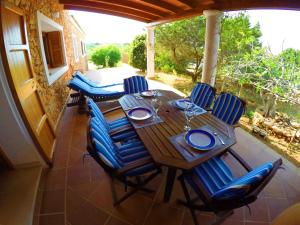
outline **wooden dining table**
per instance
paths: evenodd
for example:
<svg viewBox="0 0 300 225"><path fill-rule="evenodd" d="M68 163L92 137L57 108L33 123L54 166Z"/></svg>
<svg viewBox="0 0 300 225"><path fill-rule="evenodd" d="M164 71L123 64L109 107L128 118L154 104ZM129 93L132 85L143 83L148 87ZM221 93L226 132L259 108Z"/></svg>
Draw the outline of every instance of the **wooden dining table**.
<svg viewBox="0 0 300 225"><path fill-rule="evenodd" d="M184 134L184 127L186 123L184 112L176 107L172 103L173 100L182 99L182 97L172 91L158 90L159 95L157 97L161 103L158 111L158 115L162 121L158 123L152 124L145 126L136 126L136 121L129 119L135 128L136 132L155 162L168 168L164 197L164 201L166 202L170 200L174 182L176 177L176 173L178 169L189 170L217 155L222 153L229 147L236 143L234 128L214 116L209 112L196 116L192 120L190 124L192 129L199 128L207 129L216 135L215 138L216 144L214 148L208 151L200 151L187 147L185 143L176 140L180 135ZM125 114L131 109L135 107L147 107L152 109L151 103L152 97L145 97L141 98L136 95L126 95L119 99L119 102Z"/></svg>

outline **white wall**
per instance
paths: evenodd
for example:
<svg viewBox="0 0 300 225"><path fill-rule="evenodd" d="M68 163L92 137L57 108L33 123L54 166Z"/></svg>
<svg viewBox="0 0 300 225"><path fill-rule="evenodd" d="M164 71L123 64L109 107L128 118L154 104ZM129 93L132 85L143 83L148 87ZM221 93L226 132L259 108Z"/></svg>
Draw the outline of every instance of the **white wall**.
<svg viewBox="0 0 300 225"><path fill-rule="evenodd" d="M46 165L43 160L37 151L33 142L24 124L14 103L12 95L9 88L2 63L1 56L0 57L0 144L1 148L12 163L15 167L22 166L28 164L32 164L37 163L42 165Z"/></svg>

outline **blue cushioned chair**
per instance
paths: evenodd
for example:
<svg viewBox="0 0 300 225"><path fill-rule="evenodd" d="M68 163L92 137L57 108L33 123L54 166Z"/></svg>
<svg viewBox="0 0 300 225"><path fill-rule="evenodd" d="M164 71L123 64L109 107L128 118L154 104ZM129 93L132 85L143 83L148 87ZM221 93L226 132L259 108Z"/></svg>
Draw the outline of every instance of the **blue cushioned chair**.
<svg viewBox="0 0 300 225"><path fill-rule="evenodd" d="M77 92L70 95L71 99L71 102L66 105L70 107L78 105L79 107L78 109L79 113L84 113L86 112L85 107L86 100L86 96L93 99L95 101L105 101L115 99L117 99L121 97L125 94L122 84L116 84L99 87L95 87L88 81L83 81L83 78L78 78L78 76L74 76L70 81L69 80L68 87L73 90Z"/></svg>
<svg viewBox="0 0 300 225"><path fill-rule="evenodd" d="M236 96L229 93L222 92L218 97L214 103L212 111L212 114L223 121L230 125L236 125L243 114L244 114L245 110L246 104L243 100Z"/></svg>
<svg viewBox="0 0 300 225"><path fill-rule="evenodd" d="M123 117L110 122L108 122L105 118L103 114L97 105L92 99L88 99L88 102L89 112L91 116L97 118L98 123L103 124L109 134L110 134L113 141L118 142L122 142L135 139L137 137L136 133L130 124L130 123L126 117Z"/></svg>
<svg viewBox="0 0 300 225"><path fill-rule="evenodd" d="M198 83L193 89L190 97L192 102L202 108L206 109L210 107L215 97L216 89L209 85L210 84L202 83Z"/></svg>
<svg viewBox="0 0 300 225"><path fill-rule="evenodd" d="M137 93L148 90L148 83L146 79L142 76L132 76L132 77L125 79L124 80L124 90L126 94L132 94Z"/></svg>
<svg viewBox="0 0 300 225"><path fill-rule="evenodd" d="M105 171L111 178L111 186L114 205L118 205L139 190L148 191L153 191L144 186L147 184L161 172L160 168L156 165L142 143L138 140L124 144L118 147L114 144L107 131L105 126L102 124L98 124L97 118L91 118L89 122L88 131L88 142L87 149L90 155L95 159L97 163L101 165ZM125 194L125 195L118 199L116 193L114 183L116 179L124 183L126 192L127 191L127 185L133 188ZM130 178L135 178L136 182L135 182Z"/></svg>
<svg viewBox="0 0 300 225"><path fill-rule="evenodd" d="M184 171L179 179L187 201L178 200L183 204L190 209L195 225L199 224L195 214L195 210L214 212L217 215L218 219L216 223L224 220L225 218L233 213L233 209L248 205L256 200L258 195L272 178L282 163L282 159L279 159L273 163L269 162L263 164L257 168L253 169L235 152L231 149L227 150L235 157L247 171L246 174L238 178L234 177L229 167L222 158L222 156L216 156L198 166L190 171ZM187 183L197 195L197 199L191 199L190 194L187 188ZM196 203L200 199L202 204Z"/></svg>
<svg viewBox="0 0 300 225"><path fill-rule="evenodd" d="M101 88L114 86L119 85L123 85L123 83L119 83L107 85L99 85L96 83L90 80L84 75L79 71L75 71L73 75L72 76L73 78L77 78L81 80L87 84L92 87L99 88L99 87Z"/></svg>

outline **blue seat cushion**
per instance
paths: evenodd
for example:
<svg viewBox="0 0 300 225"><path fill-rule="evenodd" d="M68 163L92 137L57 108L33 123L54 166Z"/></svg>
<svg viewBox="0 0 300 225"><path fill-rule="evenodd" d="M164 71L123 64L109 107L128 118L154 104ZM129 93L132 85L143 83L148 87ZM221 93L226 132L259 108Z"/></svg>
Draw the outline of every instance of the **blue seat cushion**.
<svg viewBox="0 0 300 225"><path fill-rule="evenodd" d="M201 164L192 170L192 172L190 176L186 177L188 182L195 191L196 192L202 192L200 186L204 186L209 194L212 195L233 180L233 176L229 168L226 164L221 158L222 157L215 157Z"/></svg>
<svg viewBox="0 0 300 225"><path fill-rule="evenodd" d="M240 198L244 196L252 190L269 174L273 167L272 163L269 162L262 165L251 171L245 175L239 178L235 179L231 182L226 185L221 189L214 193L213 198L214 199L222 200L227 199L231 199Z"/></svg>
<svg viewBox="0 0 300 225"><path fill-rule="evenodd" d="M125 94L123 87L123 86L118 84L107 87L93 87L79 79L75 77L69 81L69 87L72 88L72 89L82 93L87 96L92 98L95 97L110 97L117 96Z"/></svg>
<svg viewBox="0 0 300 225"><path fill-rule="evenodd" d="M114 84L104 85L98 84L94 82L89 79L79 71L76 71L73 75L73 77L77 78L81 80L86 83L92 87L101 88L109 87L117 85L123 85L123 83L118 83Z"/></svg>

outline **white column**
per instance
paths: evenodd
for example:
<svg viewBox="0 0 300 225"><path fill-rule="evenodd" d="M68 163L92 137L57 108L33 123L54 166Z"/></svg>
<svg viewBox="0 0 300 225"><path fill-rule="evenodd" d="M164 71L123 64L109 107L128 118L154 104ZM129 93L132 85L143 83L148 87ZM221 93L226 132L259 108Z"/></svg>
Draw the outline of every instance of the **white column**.
<svg viewBox="0 0 300 225"><path fill-rule="evenodd" d="M223 12L216 10L204 10L203 13L206 18L206 22L205 43L204 58L202 75L201 82L206 83L207 83L213 86L215 85L215 81L217 65L218 51L219 47L220 35L220 25Z"/></svg>
<svg viewBox="0 0 300 225"><path fill-rule="evenodd" d="M155 52L154 47L154 27L147 27L147 76L145 76L149 79L153 79L155 76L155 69L154 56Z"/></svg>

